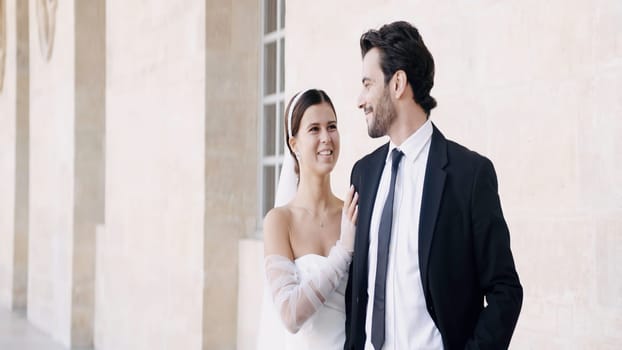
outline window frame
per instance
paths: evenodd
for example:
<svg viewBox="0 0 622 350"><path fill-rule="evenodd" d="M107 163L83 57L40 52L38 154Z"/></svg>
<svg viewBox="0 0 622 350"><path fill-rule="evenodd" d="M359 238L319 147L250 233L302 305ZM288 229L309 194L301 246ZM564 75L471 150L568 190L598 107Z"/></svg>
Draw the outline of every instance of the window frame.
<svg viewBox="0 0 622 350"><path fill-rule="evenodd" d="M257 221L256 225L257 229L256 236L262 237L263 219L266 212L273 207L273 203L267 203L267 198L274 198L275 193L268 194L264 185L264 171L266 167L274 167L274 192L276 192L281 167L283 163L283 146L278 143L283 143L283 129L282 120L285 107L285 81L284 76L285 72L284 61L285 29L285 0L271 0L276 2L276 29L266 33L266 27L268 20L267 5L269 0L261 0L260 5L261 11L260 28L259 73L259 89L260 93L259 97L258 114L259 118L258 139L259 144L258 151L258 169L257 184L258 192ZM275 85L275 93L266 94L266 45L276 43ZM267 118L275 118L274 132L274 154L266 155L265 145L268 141L267 124ZM274 104L276 115L268 117L265 113L265 107Z"/></svg>

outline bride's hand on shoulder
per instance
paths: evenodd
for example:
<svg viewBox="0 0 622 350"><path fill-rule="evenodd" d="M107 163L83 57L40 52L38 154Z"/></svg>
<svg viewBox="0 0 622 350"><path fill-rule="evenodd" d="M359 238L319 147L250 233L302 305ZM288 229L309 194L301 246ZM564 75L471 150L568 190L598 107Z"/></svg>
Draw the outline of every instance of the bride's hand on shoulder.
<svg viewBox="0 0 622 350"><path fill-rule="evenodd" d="M354 251L354 246L356 226L358 215L358 193L355 192L353 185L351 185L344 199L344 203L342 211L341 232L340 241L344 248L350 252Z"/></svg>

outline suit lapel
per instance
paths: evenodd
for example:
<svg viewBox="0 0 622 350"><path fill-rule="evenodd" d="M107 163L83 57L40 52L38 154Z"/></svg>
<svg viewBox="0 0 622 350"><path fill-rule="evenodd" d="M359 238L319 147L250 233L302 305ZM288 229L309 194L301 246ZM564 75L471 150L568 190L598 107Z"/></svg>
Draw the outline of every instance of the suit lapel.
<svg viewBox="0 0 622 350"><path fill-rule="evenodd" d="M373 153L370 159L361 169L361 177L360 188L355 189L359 192L360 199L359 206L359 213L355 252L355 260L358 254L358 263L353 266L360 270L354 272L354 276L361 279L353 285L364 287L366 292L368 268L368 257L370 238L370 226L372 213L377 192L388 151L388 143Z"/></svg>
<svg viewBox="0 0 622 350"><path fill-rule="evenodd" d="M431 139L430 149L427 163L423 189L419 228L419 262L420 270L424 292L427 294L428 282L428 265L431 246L446 178L446 173L444 169L447 164L447 141L437 128L433 125L433 131Z"/></svg>

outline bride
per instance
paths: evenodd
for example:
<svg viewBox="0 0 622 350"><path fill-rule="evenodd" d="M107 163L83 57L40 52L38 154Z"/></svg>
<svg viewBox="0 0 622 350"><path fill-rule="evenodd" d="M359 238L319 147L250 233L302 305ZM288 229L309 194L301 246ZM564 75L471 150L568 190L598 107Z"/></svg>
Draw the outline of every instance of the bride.
<svg viewBox="0 0 622 350"><path fill-rule="evenodd" d="M345 307L344 294L354 243L358 195L350 188L344 202L331 192L330 175L339 156L339 135L335 110L329 96L322 90L309 89L298 94L290 101L286 113L286 144L291 154L286 154L277 194L276 207L268 212L264 220L264 266L265 270L264 307L259 338L259 349L342 349L345 341Z"/></svg>

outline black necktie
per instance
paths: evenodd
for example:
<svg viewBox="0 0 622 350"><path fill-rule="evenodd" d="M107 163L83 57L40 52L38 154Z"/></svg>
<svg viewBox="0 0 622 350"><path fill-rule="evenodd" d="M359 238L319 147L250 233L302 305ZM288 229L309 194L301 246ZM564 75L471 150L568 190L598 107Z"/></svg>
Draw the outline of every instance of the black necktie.
<svg viewBox="0 0 622 350"><path fill-rule="evenodd" d="M392 165L390 186L388 194L381 216L378 233L377 269L376 270L372 319L371 342L376 350L380 350L384 344L385 336L385 300L386 278L390 242L391 238L395 186L399 163L403 155L401 151L396 148L392 150Z"/></svg>

